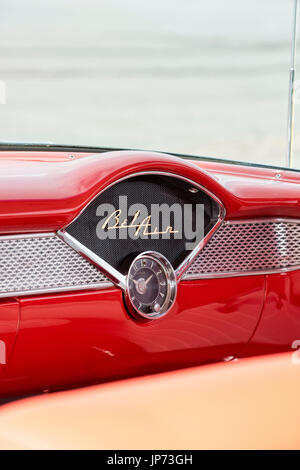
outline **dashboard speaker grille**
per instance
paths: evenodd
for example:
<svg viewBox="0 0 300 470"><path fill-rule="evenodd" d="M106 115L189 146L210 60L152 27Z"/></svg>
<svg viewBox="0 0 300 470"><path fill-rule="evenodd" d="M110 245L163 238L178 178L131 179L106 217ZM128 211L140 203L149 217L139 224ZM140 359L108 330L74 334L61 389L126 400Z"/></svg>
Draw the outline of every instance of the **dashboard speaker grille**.
<svg viewBox="0 0 300 470"><path fill-rule="evenodd" d="M224 222L193 262L182 279L207 279L215 277L228 277L277 272L300 269L300 222L289 220L270 221ZM0 237L0 297L6 297L74 290L107 288L113 285L103 273L54 234L7 236Z"/></svg>
<svg viewBox="0 0 300 470"><path fill-rule="evenodd" d="M47 236L32 236L0 237L0 297L8 297L14 295L27 295L35 293L57 292L61 291L76 290L107 287L111 285L107 278L95 267L61 240L54 233Z"/></svg>
<svg viewBox="0 0 300 470"><path fill-rule="evenodd" d="M152 217L152 208L164 204L171 208L175 206L180 207L180 227L184 227L184 205L187 204L192 208L190 218L192 227L195 228L196 204L203 205L204 209L204 220L201 224L201 237L207 234L217 222L220 210L219 205L204 191L200 189L195 192L190 192L191 183L173 176L163 175L145 174L134 176L118 182L106 189L87 205L82 212L65 230L71 236L115 269L125 275L135 256L144 251L155 251L160 253L168 259L175 269L180 265L190 252L186 250L186 241L194 242L185 238L185 231L180 239L171 233L168 239L161 234L169 224L174 228L174 213L170 211L170 219L168 223L164 224L161 216L158 223L158 237L122 237L122 231L117 231L115 238L103 236L100 240L96 229L100 227L105 219L115 213L115 209L120 210L120 196L125 200L128 209L141 205L146 208L146 213ZM135 219L132 213L129 217L124 210L127 225ZM99 216L99 208L108 206L112 206ZM120 220L124 220L123 212L120 216Z"/></svg>
<svg viewBox="0 0 300 470"><path fill-rule="evenodd" d="M184 279L194 279L216 277L235 276L263 272L275 272L300 268L300 221L285 221L270 221L224 222L190 266L185 274Z"/></svg>

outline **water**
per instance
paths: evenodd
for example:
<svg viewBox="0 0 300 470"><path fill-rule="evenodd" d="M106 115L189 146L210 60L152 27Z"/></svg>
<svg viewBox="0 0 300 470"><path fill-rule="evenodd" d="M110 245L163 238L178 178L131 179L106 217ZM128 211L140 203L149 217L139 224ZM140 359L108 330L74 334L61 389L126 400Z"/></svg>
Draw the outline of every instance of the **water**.
<svg viewBox="0 0 300 470"><path fill-rule="evenodd" d="M238 160L280 165L284 165L286 150L287 95L288 90L292 0L215 0L211 2L199 0L68 0L39 1L33 0L0 0L0 79L6 83L6 105L0 105L0 140L27 141L44 141L65 144L95 145L112 147L139 148L223 157ZM300 168L300 103L296 108L295 131L295 166Z"/></svg>

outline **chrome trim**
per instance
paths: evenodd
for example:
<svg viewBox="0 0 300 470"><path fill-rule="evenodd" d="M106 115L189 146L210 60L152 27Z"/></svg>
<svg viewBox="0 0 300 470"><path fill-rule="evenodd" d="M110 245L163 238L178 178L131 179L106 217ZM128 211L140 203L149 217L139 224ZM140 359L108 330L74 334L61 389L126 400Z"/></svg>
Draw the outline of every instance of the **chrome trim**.
<svg viewBox="0 0 300 470"><path fill-rule="evenodd" d="M173 305L176 298L177 290L177 284L176 279L175 272L171 264L167 258L160 253L153 251L147 251L141 253L134 259L129 268L127 277L126 294L126 303L130 312L135 316L139 316L145 319L151 320L160 318L166 315L169 311ZM130 275L133 265L139 260L145 258L153 260L159 264L164 272L167 282L167 293L166 298L159 312L145 313L134 306L130 293L129 285Z"/></svg>
<svg viewBox="0 0 300 470"><path fill-rule="evenodd" d="M78 287L61 287L45 289L37 289L28 291L15 291L0 293L0 298L23 297L23 296L38 295L51 294L56 293L71 292L78 291L76 292L91 290L100 290L109 288L114 287L114 284L110 282L103 282L103 283L87 285L82 286Z"/></svg>
<svg viewBox="0 0 300 470"><path fill-rule="evenodd" d="M246 271L223 272L217 273L198 275L194 274L195 275L187 275L181 280L184 281L199 280L212 279L225 278L242 277L260 275L276 274L289 272L296 271L300 269L300 265L296 265L289 268L282 268L266 270Z"/></svg>
<svg viewBox="0 0 300 470"><path fill-rule="evenodd" d="M81 210L75 218L67 225L57 232L57 235L70 246L89 260L96 266L115 284L125 292L126 292L126 276L124 276L107 262L87 248L73 237L66 232L67 227L73 223L98 196L113 186L125 180L133 178L137 176L146 175L159 175L172 177L176 179L180 179L200 189L213 199L217 204L219 208L219 212L216 223L210 231L191 252L175 271L177 283L178 283L188 268L196 257L223 222L226 212L225 208L220 199L202 185L185 177L171 172L157 171L145 171L141 172L132 173L116 180L97 193Z"/></svg>
<svg viewBox="0 0 300 470"><path fill-rule="evenodd" d="M116 285L126 292L126 276L122 275L120 272L115 269L104 260L97 255L82 244L76 239L72 236L66 232L61 230L57 232L57 236L77 252L93 264Z"/></svg>
<svg viewBox="0 0 300 470"><path fill-rule="evenodd" d="M5 240L11 240L26 239L45 238L49 238L54 237L56 236L55 232L43 232L39 233L32 233L20 234L4 235L0 235L0 241Z"/></svg>
<svg viewBox="0 0 300 470"><path fill-rule="evenodd" d="M175 271L176 275L177 282L179 282L184 274L196 258L197 256L217 230L221 226L223 219L219 216L217 223L214 226L197 246L180 265Z"/></svg>
<svg viewBox="0 0 300 470"><path fill-rule="evenodd" d="M58 293L63 292L68 292L106 289L111 287L115 284L126 290L126 276L123 276L116 270L116 278L114 283L110 282L109 280L97 283L93 283L80 286L65 286L46 288L41 288L28 290L0 291L0 298ZM186 274L182 280L185 281L204 279L224 278L244 276L263 275L283 273L300 270L300 264L295 264L294 266L290 266L278 268L243 271L238 271L197 274ZM279 218L271 217L269 218L243 219L224 221L222 226L268 223L283 223L300 225L300 219L286 218L281 217ZM41 233L5 235L0 236L0 241L15 240L20 240L44 238L57 238L56 233ZM79 242L75 240L76 249L73 247L80 255L89 258L89 256L85 256L86 252L85 247L81 248ZM65 242L67 237L69 247L73 237L65 233L59 234ZM92 253L87 255L93 256L94 260L93 264L95 264L99 267L97 256ZM101 271L105 274L105 267L101 261Z"/></svg>
<svg viewBox="0 0 300 470"><path fill-rule="evenodd" d="M184 281L202 279L208 279L223 278L247 276L273 274L290 272L300 270L300 264L297 259L296 264L292 265L275 268L257 269L228 271L210 272L205 273L201 272L197 273L186 273L183 279ZM268 224L272 223L277 224L281 224L298 225L300 230L300 219L280 217L261 217L263 218L247 219L243 219L224 221L221 227L228 227L238 225L251 225ZM279 245L280 242L275 240L274 243ZM276 238L276 233L274 233L274 238ZM214 239L210 242L214 244ZM284 246L284 250L286 250L286 246Z"/></svg>
<svg viewBox="0 0 300 470"><path fill-rule="evenodd" d="M297 0L294 0L293 14L292 25L291 48L290 70L289 71L290 77L289 81L288 104L287 132L287 147L286 164L290 169L292 166L293 148L294 126L294 102L295 90L294 86L295 82L296 55L297 35Z"/></svg>
<svg viewBox="0 0 300 470"><path fill-rule="evenodd" d="M244 219L240 219L224 220L223 224L229 225L250 224L266 223L270 222L279 223L291 223L300 224L300 219L296 218L282 217L261 217L263 218Z"/></svg>
<svg viewBox="0 0 300 470"><path fill-rule="evenodd" d="M88 262L59 239L55 233L43 233L0 235L0 298L46 294L75 291L98 290L113 287L113 283Z"/></svg>

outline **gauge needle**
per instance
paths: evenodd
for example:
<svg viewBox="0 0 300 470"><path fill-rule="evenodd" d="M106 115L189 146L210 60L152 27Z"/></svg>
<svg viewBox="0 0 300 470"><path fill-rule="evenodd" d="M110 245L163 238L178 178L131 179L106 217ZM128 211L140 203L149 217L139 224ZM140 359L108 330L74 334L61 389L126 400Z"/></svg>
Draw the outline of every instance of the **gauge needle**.
<svg viewBox="0 0 300 470"><path fill-rule="evenodd" d="M153 275L152 273L146 281L145 280L145 285L147 285L152 277L153 277Z"/></svg>
<svg viewBox="0 0 300 470"><path fill-rule="evenodd" d="M146 286L150 280L153 276L153 274L151 274L148 279L144 281L145 283ZM132 280L136 286L138 284L139 280L136 280L132 279Z"/></svg>

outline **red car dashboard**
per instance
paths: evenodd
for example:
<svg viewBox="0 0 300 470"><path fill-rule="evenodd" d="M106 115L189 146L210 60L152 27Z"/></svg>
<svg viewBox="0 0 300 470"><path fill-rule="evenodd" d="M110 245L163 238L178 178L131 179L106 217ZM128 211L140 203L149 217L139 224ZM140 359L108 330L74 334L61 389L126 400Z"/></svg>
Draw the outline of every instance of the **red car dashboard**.
<svg viewBox="0 0 300 470"><path fill-rule="evenodd" d="M43 151L1 151L0 156L0 396L5 397L58 389L181 368L231 357L267 353L290 349L300 337L300 273L300 238L299 173L204 160L189 160L165 154L135 151L110 151L99 154ZM199 232L195 229L198 216L203 222Z"/></svg>

